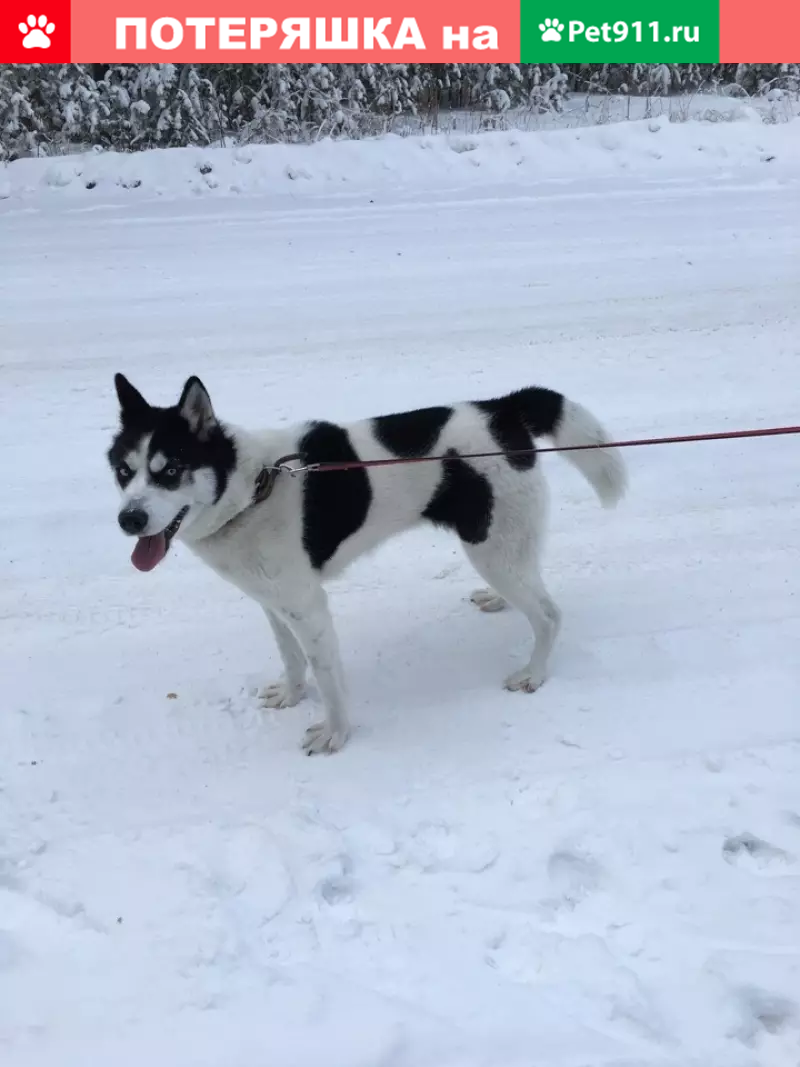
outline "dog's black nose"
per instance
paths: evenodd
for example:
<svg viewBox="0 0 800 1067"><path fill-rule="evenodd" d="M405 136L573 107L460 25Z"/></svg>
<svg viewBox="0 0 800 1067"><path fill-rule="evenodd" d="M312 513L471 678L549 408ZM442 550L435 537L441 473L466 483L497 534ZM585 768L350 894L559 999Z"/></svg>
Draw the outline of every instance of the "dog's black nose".
<svg viewBox="0 0 800 1067"><path fill-rule="evenodd" d="M148 515L142 508L129 508L120 512L118 519L120 527L126 534L135 535L139 534L144 530L148 523Z"/></svg>

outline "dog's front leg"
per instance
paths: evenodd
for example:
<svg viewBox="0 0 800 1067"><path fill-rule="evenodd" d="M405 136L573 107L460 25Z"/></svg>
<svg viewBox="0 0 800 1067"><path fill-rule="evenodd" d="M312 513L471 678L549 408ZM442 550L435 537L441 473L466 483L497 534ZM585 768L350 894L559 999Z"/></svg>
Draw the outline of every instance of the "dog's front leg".
<svg viewBox="0 0 800 1067"><path fill-rule="evenodd" d="M274 634L284 669L284 677L281 681L268 685L260 695L262 702L266 707L277 708L292 707L301 701L305 693L306 657L292 630L270 608L264 608L266 615Z"/></svg>
<svg viewBox="0 0 800 1067"><path fill-rule="evenodd" d="M319 587L308 602L297 608L286 608L281 613L297 639L314 674L322 699L326 715L325 721L312 725L307 731L303 743L304 749L310 754L335 752L343 746L349 736L349 725L345 705L343 674L337 640L325 592Z"/></svg>

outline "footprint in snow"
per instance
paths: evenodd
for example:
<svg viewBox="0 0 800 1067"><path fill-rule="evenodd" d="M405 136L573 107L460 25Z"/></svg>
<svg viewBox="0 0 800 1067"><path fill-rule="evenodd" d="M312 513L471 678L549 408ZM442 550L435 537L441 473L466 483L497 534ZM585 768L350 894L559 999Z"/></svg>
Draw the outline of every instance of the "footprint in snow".
<svg viewBox="0 0 800 1067"><path fill-rule="evenodd" d="M354 899L356 890L353 874L353 866L351 858L346 854L341 854L330 861L328 874L321 878L316 885L316 892L325 904L332 906L350 902Z"/></svg>
<svg viewBox="0 0 800 1067"><path fill-rule="evenodd" d="M554 894L542 902L547 906L560 910L572 910L589 895L600 887L603 877L603 869L600 863L587 853L563 849L554 851L548 859L547 872Z"/></svg>
<svg viewBox="0 0 800 1067"><path fill-rule="evenodd" d="M788 869L794 862L794 857L784 850L750 833L746 832L739 835L726 838L722 847L722 855L727 863L762 875L778 875L787 873Z"/></svg>
<svg viewBox="0 0 800 1067"><path fill-rule="evenodd" d="M784 996L772 993L757 987L748 987L738 990L739 1008L741 1023L733 1035L746 1045L752 1047L763 1034L777 1035L792 1027L797 1027L800 1016L797 1003Z"/></svg>
<svg viewBox="0 0 800 1067"><path fill-rule="evenodd" d="M404 861L429 874L441 873L458 874L479 874L491 869L498 857L498 850L494 841L484 835L478 836L443 821L424 821L412 829L404 845Z"/></svg>

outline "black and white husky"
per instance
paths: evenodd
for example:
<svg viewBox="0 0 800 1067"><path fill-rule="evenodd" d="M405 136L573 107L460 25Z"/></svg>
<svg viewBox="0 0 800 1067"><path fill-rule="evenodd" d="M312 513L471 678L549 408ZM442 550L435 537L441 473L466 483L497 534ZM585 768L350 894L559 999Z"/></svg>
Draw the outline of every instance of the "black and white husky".
<svg viewBox="0 0 800 1067"><path fill-rule="evenodd" d="M539 556L546 509L546 487L534 449L535 438L550 437L557 446L600 446L564 454L591 484L604 507L616 504L626 489L625 465L603 428L585 408L546 388L530 387L497 399L386 415L345 425L318 420L285 430L249 432L219 420L201 380L189 378L175 407L152 407L121 373L114 378L122 422L107 455L123 497L118 519L122 531L137 539L131 561L142 571L150 571L164 559L173 540L180 539L209 566L264 607L285 667L283 680L266 688L262 698L268 707L294 706L304 696L307 664L311 665L324 706L325 720L306 731L303 747L310 753L335 752L346 742L349 728L339 650L323 584L359 556L393 536L425 521L454 531L475 569L490 586L473 594L472 601L484 611L497 611L508 603L520 610L533 628L534 646L529 662L505 680L506 689L532 693L543 683L561 615L539 576ZM321 463L420 457L438 455L440 461L289 475L289 470ZM492 458L467 459L465 453L504 452Z"/></svg>

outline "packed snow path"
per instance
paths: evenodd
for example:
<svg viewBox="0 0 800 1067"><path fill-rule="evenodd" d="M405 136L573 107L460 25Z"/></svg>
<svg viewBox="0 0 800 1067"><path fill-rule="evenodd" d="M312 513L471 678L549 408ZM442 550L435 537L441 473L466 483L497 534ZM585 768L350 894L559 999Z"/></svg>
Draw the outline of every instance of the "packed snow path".
<svg viewBox="0 0 800 1067"><path fill-rule="evenodd" d="M427 528L390 545L331 589L350 688L354 738L339 756L306 760L298 745L315 706L265 713L252 694L280 670L262 613L179 548L149 577L135 572L116 522L116 493L103 458L116 414L111 375L122 369L153 402L173 403L187 374L201 375L223 417L254 426L317 415L346 418L497 393L533 382L552 386L585 403L623 437L797 422L799 185L759 167L717 176L583 181L317 199L242 198L210 201L8 202L0 215L3 529L0 841L0 1056L5 1067L254 1067L796 1067L800 1053L800 441L792 438L629 451L631 493L616 512L603 513L579 478L555 457L544 458L554 494L546 578L565 615L549 683L533 697L503 692L501 679L528 656L528 628L516 614L482 615L466 599L477 583L454 541Z"/></svg>

